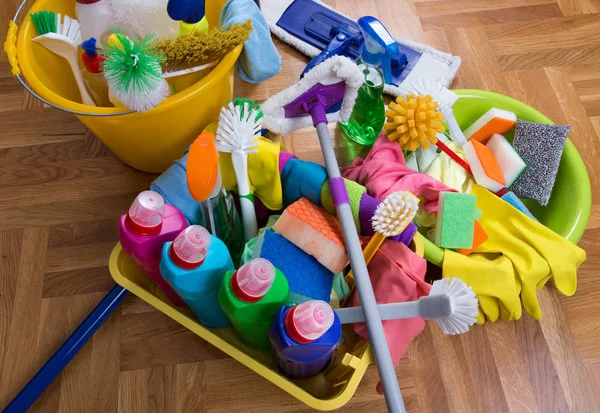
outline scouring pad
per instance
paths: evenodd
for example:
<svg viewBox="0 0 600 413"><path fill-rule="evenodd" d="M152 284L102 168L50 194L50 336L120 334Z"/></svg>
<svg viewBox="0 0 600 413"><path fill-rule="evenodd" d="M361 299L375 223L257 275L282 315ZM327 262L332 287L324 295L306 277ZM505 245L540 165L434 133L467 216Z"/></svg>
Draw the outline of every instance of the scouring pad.
<svg viewBox="0 0 600 413"><path fill-rule="evenodd" d="M548 203L554 186L566 140L571 127L536 123L519 120L517 124L513 146L527 166L525 170L513 184L510 188L517 196L535 200L545 207Z"/></svg>

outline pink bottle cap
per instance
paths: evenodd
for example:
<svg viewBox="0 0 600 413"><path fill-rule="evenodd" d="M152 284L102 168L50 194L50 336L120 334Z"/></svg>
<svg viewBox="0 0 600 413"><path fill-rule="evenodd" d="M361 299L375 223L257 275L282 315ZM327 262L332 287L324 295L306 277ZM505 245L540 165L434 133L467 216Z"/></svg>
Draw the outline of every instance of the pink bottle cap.
<svg viewBox="0 0 600 413"><path fill-rule="evenodd" d="M129 210L126 221L128 228L133 232L139 235L153 235L160 231L163 219L165 206L163 197L158 193L151 191L143 191L136 197Z"/></svg>
<svg viewBox="0 0 600 413"><path fill-rule="evenodd" d="M306 344L315 341L328 331L334 322L334 311L328 303L320 300L312 300L301 304L293 308L287 313L285 323L287 331L291 338L302 344Z"/></svg>
<svg viewBox="0 0 600 413"><path fill-rule="evenodd" d="M175 265L181 268L188 270L194 269L200 266L206 258L207 252L210 245L210 234L204 227L197 225L192 225L179 234L171 245L170 254L169 254Z"/></svg>
<svg viewBox="0 0 600 413"><path fill-rule="evenodd" d="M250 303L259 301L270 289L275 278L275 267L267 260L262 258L258 258L248 262L238 269L231 280L231 285L234 295L241 300Z"/></svg>

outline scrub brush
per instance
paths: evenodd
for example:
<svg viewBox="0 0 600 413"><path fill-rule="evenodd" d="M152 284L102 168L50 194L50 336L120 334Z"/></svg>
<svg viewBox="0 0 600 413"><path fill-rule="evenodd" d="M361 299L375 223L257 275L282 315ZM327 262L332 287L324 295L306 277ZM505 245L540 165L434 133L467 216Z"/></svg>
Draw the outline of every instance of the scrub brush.
<svg viewBox="0 0 600 413"><path fill-rule="evenodd" d="M432 96L439 106L438 108L443 115L449 130L450 138L458 145L462 147L468 142L457 122L453 112L452 107L458 99L458 95L441 84L429 79L421 78L402 86L401 89L407 93L419 94Z"/></svg>
<svg viewBox="0 0 600 413"><path fill-rule="evenodd" d="M363 253L365 261L368 265L386 238L400 235L412 221L415 217L418 211L419 199L411 193L407 191L400 191L391 194L378 206L372 218L372 225L375 233L364 250ZM349 276L353 278L352 271Z"/></svg>
<svg viewBox="0 0 600 413"><path fill-rule="evenodd" d="M172 39L162 39L157 41L156 48L166 54L166 59L162 65L166 78L173 77L202 70L216 65L219 59L236 47L248 40L253 27L249 19L245 24L236 24L225 30L218 28L213 28L205 32L195 32L188 34L184 34Z"/></svg>
<svg viewBox="0 0 600 413"><path fill-rule="evenodd" d="M50 51L67 60L71 68L81 95L82 101L85 105L96 106L93 100L87 91L78 64L78 48L83 42L80 30L80 24L77 20L65 15L63 20L60 13L56 13L52 11L43 10L43 11L29 14L39 35L32 39L39 43Z"/></svg>
<svg viewBox="0 0 600 413"><path fill-rule="evenodd" d="M445 278L434 282L430 294L415 301L377 305L382 320L403 319L417 317L427 320L434 320L440 329L447 335L454 335L468 332L470 327L475 324L478 311L478 301L471 287L458 278ZM349 307L335 310L342 324L346 324L364 322L364 315L361 307Z"/></svg>
<svg viewBox="0 0 600 413"><path fill-rule="evenodd" d="M429 148L431 144L435 144L451 158L468 172L471 173L469 165L453 151L436 138L436 133L444 133L442 122L444 118L443 114L437 110L439 105L430 95L414 95L410 93L405 97L398 96L395 101L389 104L389 109L385 112L386 120L384 127L390 141L398 140L401 147L410 151L415 151L421 146L425 149Z"/></svg>
<svg viewBox="0 0 600 413"><path fill-rule="evenodd" d="M169 87L162 73L161 64L165 59L163 55L155 46L156 34L152 34L141 39L132 40L118 30L114 35L115 40L109 41L103 52L107 57L104 63L104 72L110 91L122 104L135 111L144 112L153 108L162 102L169 94Z"/></svg>
<svg viewBox="0 0 600 413"><path fill-rule="evenodd" d="M258 230L255 209L250 189L248 177L248 154L258 153L257 147L261 136L261 121L263 114L259 107L252 99L238 99L229 102L227 106L222 108L216 137L218 152L232 153L232 161L237 180L245 237L246 241L256 237Z"/></svg>

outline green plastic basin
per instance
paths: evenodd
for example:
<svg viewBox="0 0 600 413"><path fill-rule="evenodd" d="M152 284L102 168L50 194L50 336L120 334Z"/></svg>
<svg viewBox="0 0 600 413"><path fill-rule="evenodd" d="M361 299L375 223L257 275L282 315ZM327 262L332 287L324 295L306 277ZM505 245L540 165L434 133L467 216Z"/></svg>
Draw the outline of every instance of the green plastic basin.
<svg viewBox="0 0 600 413"><path fill-rule="evenodd" d="M523 199L525 204L536 218L544 225L560 235L575 243L579 241L586 227L589 218L591 206L591 187L589 177L584 162L572 142L567 140L552 195L548 205L544 207L534 201ZM491 92L475 90L454 90L460 97L453 107L456 120L463 130L469 126L492 107L507 110L515 113L518 119L545 124L554 123L541 113L527 105L515 99ZM444 249L438 247L424 238L424 257L429 261L439 266L443 263ZM513 132L506 135L507 140L513 141Z"/></svg>

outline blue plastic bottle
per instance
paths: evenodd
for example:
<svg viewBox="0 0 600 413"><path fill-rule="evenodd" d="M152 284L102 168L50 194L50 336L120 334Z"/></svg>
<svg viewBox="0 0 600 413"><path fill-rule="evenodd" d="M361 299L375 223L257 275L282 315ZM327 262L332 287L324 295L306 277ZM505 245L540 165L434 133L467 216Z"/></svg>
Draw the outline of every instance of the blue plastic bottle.
<svg viewBox="0 0 600 413"><path fill-rule="evenodd" d="M235 270L231 257L224 243L216 237L209 234L205 228L197 225L192 225L179 234L175 241L164 243L160 265L160 270L163 277L196 315L201 323L210 328L228 328L230 324L218 301L218 294L221 281L226 272Z"/></svg>
<svg viewBox="0 0 600 413"><path fill-rule="evenodd" d="M290 378L306 378L320 373L328 364L341 336L341 325L338 317L328 303L317 300L311 300L294 307L284 306L277 313L269 334L270 340L277 357L279 369Z"/></svg>

